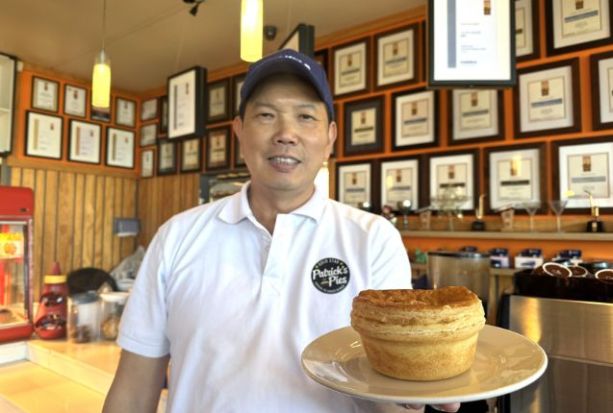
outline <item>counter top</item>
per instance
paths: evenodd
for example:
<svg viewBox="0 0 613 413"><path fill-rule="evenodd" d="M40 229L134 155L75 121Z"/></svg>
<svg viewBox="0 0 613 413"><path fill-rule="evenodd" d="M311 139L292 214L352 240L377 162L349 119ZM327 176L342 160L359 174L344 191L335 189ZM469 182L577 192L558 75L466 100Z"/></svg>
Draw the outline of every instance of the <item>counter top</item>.
<svg viewBox="0 0 613 413"><path fill-rule="evenodd" d="M114 342L102 341L82 344L78 344L62 340L46 341L40 339L0 345L0 412L45 413L100 412L117 367L121 350ZM165 390L160 399L159 412L164 411L166 394Z"/></svg>

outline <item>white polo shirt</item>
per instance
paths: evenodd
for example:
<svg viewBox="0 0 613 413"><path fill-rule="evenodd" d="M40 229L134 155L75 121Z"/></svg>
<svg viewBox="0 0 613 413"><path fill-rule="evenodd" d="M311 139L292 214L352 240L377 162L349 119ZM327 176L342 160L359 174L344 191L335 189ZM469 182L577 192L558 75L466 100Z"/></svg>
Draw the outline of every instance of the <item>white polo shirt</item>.
<svg viewBox="0 0 613 413"><path fill-rule="evenodd" d="M178 214L161 227L149 247L122 318L118 343L124 349L148 357L171 355L168 412L361 412L361 405L351 398L327 389L309 379L301 370L300 355L305 346L322 334L349 325L352 300L362 289L410 288L410 270L407 254L398 231L385 219L331 200L317 190L307 203L291 213L277 215L273 236L257 221L250 208L247 197L247 184L240 193Z"/></svg>

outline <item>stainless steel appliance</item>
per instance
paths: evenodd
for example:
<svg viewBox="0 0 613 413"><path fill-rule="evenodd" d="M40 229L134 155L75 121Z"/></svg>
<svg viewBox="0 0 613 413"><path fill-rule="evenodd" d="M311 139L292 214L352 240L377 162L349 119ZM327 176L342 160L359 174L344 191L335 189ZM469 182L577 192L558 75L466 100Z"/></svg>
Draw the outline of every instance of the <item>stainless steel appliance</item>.
<svg viewBox="0 0 613 413"><path fill-rule="evenodd" d="M508 327L534 340L548 353L549 365L544 375L535 383L506 397L501 406L501 412L524 413L578 413L613 412L613 304L605 302L594 302L511 295L508 299Z"/></svg>
<svg viewBox="0 0 613 413"><path fill-rule="evenodd" d="M429 286L433 288L458 285L465 286L477 294L485 304L489 293L489 275L490 259L488 253L461 251L432 251L428 253L428 269L427 276Z"/></svg>

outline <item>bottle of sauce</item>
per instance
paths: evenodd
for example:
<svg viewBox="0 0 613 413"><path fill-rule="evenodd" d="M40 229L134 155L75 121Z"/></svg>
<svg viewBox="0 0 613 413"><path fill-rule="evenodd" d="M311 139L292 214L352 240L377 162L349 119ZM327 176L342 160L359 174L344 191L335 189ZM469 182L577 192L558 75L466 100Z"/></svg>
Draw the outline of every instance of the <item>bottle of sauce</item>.
<svg viewBox="0 0 613 413"><path fill-rule="evenodd" d="M67 277L60 270L59 263L55 262L50 274L44 276L44 285L34 323L34 329L39 338L44 339L57 339L66 337L67 306L68 288L66 281Z"/></svg>

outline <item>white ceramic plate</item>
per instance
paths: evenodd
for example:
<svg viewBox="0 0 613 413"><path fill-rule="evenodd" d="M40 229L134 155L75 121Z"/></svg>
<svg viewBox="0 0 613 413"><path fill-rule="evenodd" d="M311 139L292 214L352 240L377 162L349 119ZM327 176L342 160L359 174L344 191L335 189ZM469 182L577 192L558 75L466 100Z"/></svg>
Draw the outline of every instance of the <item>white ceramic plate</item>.
<svg viewBox="0 0 613 413"><path fill-rule="evenodd" d="M455 377L438 381L423 382L394 379L378 373L371 368L362 347L359 335L350 327L338 329L316 339L305 348L302 354L302 366L307 375L324 386L343 393L368 400L402 403L436 404L456 402L465 402L486 399L510 393L529 385L541 376L547 367L547 357L542 348L531 340L519 334L502 328L486 325L480 333L475 360L470 370Z"/></svg>

